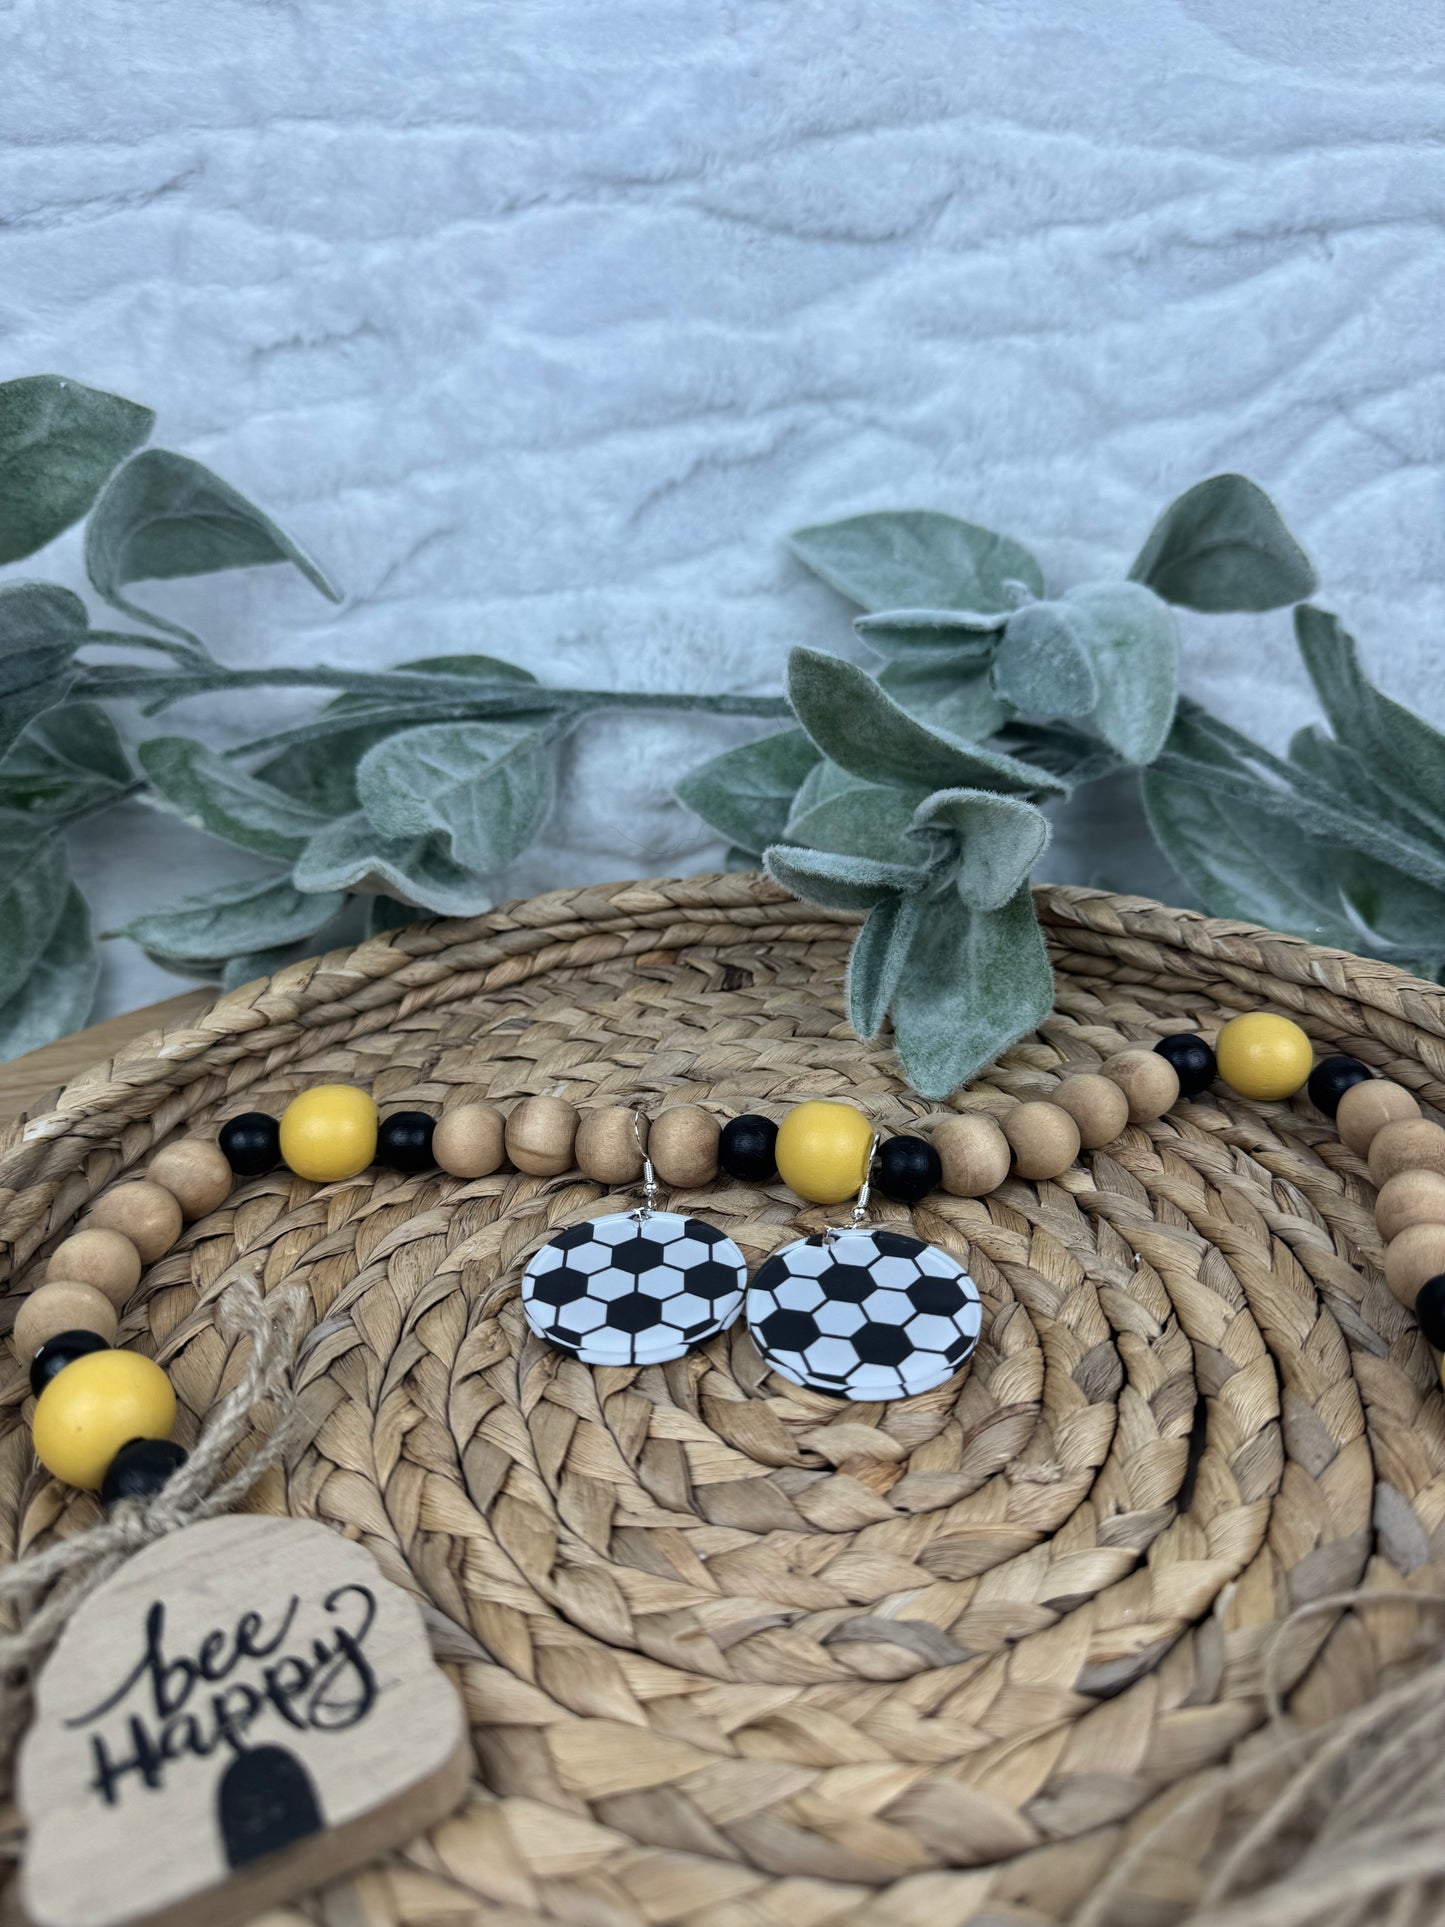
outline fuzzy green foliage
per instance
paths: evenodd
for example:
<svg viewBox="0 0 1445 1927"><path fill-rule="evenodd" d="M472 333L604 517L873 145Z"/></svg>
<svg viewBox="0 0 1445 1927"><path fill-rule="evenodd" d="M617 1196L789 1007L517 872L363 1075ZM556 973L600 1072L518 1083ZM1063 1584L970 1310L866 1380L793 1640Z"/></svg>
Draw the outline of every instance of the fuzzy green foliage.
<svg viewBox="0 0 1445 1927"><path fill-rule="evenodd" d="M490 907L494 877L527 848L551 810L557 746L580 717L605 709L663 707L758 718L787 726L716 757L678 784L679 798L725 837L737 862L759 863L799 897L861 914L847 985L851 1018L863 1037L890 1023L904 1070L922 1094L944 1097L1048 1012L1053 985L1028 886L1055 814L1082 785L1134 770L1152 831L1188 887L1209 908L1389 956L1436 975L1445 953L1445 738L1372 687L1335 619L1308 605L1295 610L1299 644L1326 718L1277 758L1180 699L1176 612L1282 608L1313 593L1313 571L1266 496L1241 476L1213 476L1166 509L1127 575L1050 590L1037 559L1018 541L933 511L864 515L798 532L796 555L857 610L856 638L881 663L875 677L841 656L794 650L785 697L635 694L544 686L529 669L483 654L428 656L373 673L326 665L244 670L219 661L196 634L135 599L135 586L253 566L289 566L334 600L326 574L275 522L196 461L147 443L150 411L75 383L44 375L0 385L0 564L20 562L84 517L89 602L69 587L27 580L0 581L0 1056L32 1048L86 1021L98 976L97 940L67 857L84 824L133 798L253 856L256 875L138 913L122 931L168 969L232 985L428 911L462 916ZM329 692L311 718L222 754L186 734L137 726L197 695L272 686Z"/></svg>

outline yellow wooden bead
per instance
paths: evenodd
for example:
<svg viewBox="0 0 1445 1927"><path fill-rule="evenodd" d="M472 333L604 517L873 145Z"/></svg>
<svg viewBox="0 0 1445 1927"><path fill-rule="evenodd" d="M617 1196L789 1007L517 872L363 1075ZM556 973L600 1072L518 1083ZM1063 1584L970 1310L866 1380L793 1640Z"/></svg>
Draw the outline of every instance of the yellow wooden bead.
<svg viewBox="0 0 1445 1927"><path fill-rule="evenodd" d="M314 1087L298 1094L287 1104L280 1121L280 1151L286 1166L298 1176L317 1182L341 1181L357 1175L375 1159L378 1122L376 1106L369 1094L354 1086L334 1084Z"/></svg>
<svg viewBox="0 0 1445 1927"><path fill-rule="evenodd" d="M791 1110L780 1125L775 1148L776 1166L784 1182L801 1197L813 1203L834 1204L855 1197L863 1184L875 1132L865 1114L847 1103L816 1100L802 1103Z"/></svg>
<svg viewBox="0 0 1445 1927"><path fill-rule="evenodd" d="M104 1350L76 1358L49 1382L37 1401L32 1422L33 1441L38 1458L52 1475L74 1486L97 1491L119 1449L133 1439L169 1439L175 1421L176 1401L167 1375L153 1360L126 1350Z"/></svg>
<svg viewBox="0 0 1445 1927"><path fill-rule="evenodd" d="M1259 1011L1231 1018L1220 1030L1215 1046L1219 1077L1238 1094L1249 1098L1266 1100L1290 1097L1306 1083L1313 1065L1313 1049L1307 1034L1288 1018Z"/></svg>

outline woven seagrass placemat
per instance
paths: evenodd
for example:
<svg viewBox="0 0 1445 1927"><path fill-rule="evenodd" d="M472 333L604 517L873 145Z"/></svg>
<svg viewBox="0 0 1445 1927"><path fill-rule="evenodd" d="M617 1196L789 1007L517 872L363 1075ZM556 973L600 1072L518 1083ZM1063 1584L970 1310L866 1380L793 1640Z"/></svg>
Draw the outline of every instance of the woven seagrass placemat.
<svg viewBox="0 0 1445 1927"><path fill-rule="evenodd" d="M546 1236L606 1205L581 1179L373 1175L322 1188L279 1174L246 1183L153 1269L121 1331L171 1370L187 1441L236 1369L212 1321L218 1293L239 1268L306 1287L313 1317L298 1367L310 1442L253 1503L344 1527L425 1603L472 1717L478 1772L469 1806L407 1852L309 1904L327 1922L580 1922L585 1927L1038 1924L1070 1920L1170 1804L1207 1789L1265 1721L1261 1672L1276 1626L1301 1604L1356 1585L1439 1590L1445 1415L1431 1353L1382 1282L1366 1171L1307 1103L1261 1104L1216 1094L1182 1105L1044 1185L1012 1181L985 1202L930 1198L913 1226L967 1262L985 1299L984 1339L962 1380L896 1405L843 1405L767 1376L741 1327L670 1367L592 1372L530 1338L518 1310L519 1267ZM89 1198L169 1138L325 1079L363 1082L390 1108L554 1092L580 1103L698 1101L727 1113L845 1095L893 1130L930 1111L903 1086L886 1045L858 1045L841 1014L850 919L799 906L756 877L734 875L561 892L469 921L426 924L287 970L97 1068L0 1145L0 1251L11 1280L4 1316ZM1058 979L1054 1016L957 1101L995 1111L1122 1046L1266 1006L1298 1017L1320 1048L1352 1051L1445 1112L1445 992L1378 964L1134 899L1052 888L1037 893ZM1419 1650L1416 1610L1385 1605L1311 1620L1280 1661L1296 1718L1316 1721L1369 1697ZM93 1505L38 1475L22 1415L26 1389L8 1354L0 1396L0 1538L8 1555L94 1518ZM1109 1920L1178 1920L1238 1815L1221 1796L1133 1864ZM734 1236L751 1264L822 1218L784 1191L720 1183L678 1199Z"/></svg>

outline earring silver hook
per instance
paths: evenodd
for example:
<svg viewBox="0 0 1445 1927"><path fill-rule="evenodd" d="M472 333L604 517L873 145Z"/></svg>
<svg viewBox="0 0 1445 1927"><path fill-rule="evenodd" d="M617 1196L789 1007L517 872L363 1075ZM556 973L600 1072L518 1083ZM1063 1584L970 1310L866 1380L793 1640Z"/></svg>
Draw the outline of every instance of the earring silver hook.
<svg viewBox="0 0 1445 1927"><path fill-rule="evenodd" d="M827 1226L823 1233L824 1246L830 1245L845 1231L859 1229L867 1217L871 1187L871 1175L874 1161L880 1145L879 1135L874 1131L865 1163L862 1182L850 1214L848 1226Z"/></svg>
<svg viewBox="0 0 1445 1927"><path fill-rule="evenodd" d="M637 1107L633 1107L631 1113L634 1139L642 1161L643 1203L630 1214L636 1223L642 1224L654 1213L658 1192L654 1169L647 1152L641 1129L643 1115Z"/></svg>

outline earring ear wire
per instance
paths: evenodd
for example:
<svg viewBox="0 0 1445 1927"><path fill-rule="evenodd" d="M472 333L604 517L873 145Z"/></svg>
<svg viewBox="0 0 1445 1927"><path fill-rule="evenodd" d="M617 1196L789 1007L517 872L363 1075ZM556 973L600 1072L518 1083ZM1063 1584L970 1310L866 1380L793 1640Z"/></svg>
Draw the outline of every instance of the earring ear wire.
<svg viewBox="0 0 1445 1927"><path fill-rule="evenodd" d="M644 1223L655 1214L658 1191L655 1173L642 1133L643 1114L639 1108L633 1107L631 1112L633 1136L642 1161L643 1203L629 1215L639 1224Z"/></svg>
<svg viewBox="0 0 1445 1927"><path fill-rule="evenodd" d="M847 1231L860 1229L868 1216L873 1164L880 1146L880 1135L875 1131L872 1136L864 1167L862 1182L850 1212L849 1222L846 1226L832 1225L825 1227L822 1237L824 1246L830 1246Z"/></svg>

